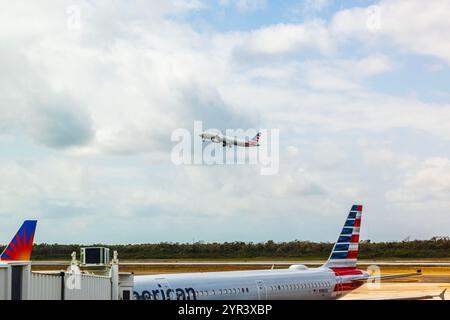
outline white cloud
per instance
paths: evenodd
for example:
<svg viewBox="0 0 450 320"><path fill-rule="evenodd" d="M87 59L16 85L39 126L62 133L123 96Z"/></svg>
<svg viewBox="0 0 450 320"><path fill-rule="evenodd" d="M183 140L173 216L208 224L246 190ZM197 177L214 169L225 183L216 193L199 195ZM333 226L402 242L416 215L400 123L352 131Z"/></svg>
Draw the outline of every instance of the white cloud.
<svg viewBox="0 0 450 320"><path fill-rule="evenodd" d="M1 97L5 116L1 126L6 130L25 130L41 143L54 147L81 146L80 153L113 153L120 154L169 152L170 147L168 143L171 131L179 127L191 127L194 120L202 118L207 126L219 128L222 121L227 121L227 125L233 124L239 116L229 112L214 87L214 83L203 75L216 74L216 81L220 81L224 66L217 63L207 48L198 49L206 38L194 32L188 27L162 19L160 15L171 10L176 12L180 10L180 1L170 5L163 1L150 4L138 2L133 6L100 4L97 8L89 3L81 3L81 31L75 34L63 27L66 14L64 5L52 6L49 12L37 12L31 17L31 11L23 11L24 20L45 21L30 42L29 35L36 33L34 22L16 31L15 47L10 43L11 48L3 51L1 63L5 65L2 81L5 94ZM21 6L11 6L9 10L20 12ZM184 9L192 9L191 2L182 1L188 4ZM2 22L9 25L13 22L8 18ZM34 114L26 118L25 114Z"/></svg>
<svg viewBox="0 0 450 320"><path fill-rule="evenodd" d="M401 183L398 187L391 190L386 193L387 200L396 204L400 204L409 207L433 208L445 205L445 207L450 206L450 200L447 198L450 191L450 160L447 158L434 157L423 160L414 167L406 171Z"/></svg>
<svg viewBox="0 0 450 320"><path fill-rule="evenodd" d="M303 6L303 11L306 13L313 13L322 11L325 8L331 4L333 0L306 0Z"/></svg>
<svg viewBox="0 0 450 320"><path fill-rule="evenodd" d="M262 9L266 7L266 0L219 0L219 5L223 6L227 6L231 5L235 6L238 10L245 12L246 11L253 11Z"/></svg>
<svg viewBox="0 0 450 320"><path fill-rule="evenodd" d="M450 10L450 3L446 0L435 0L432 5L427 6L420 0L403 1L399 0L380 1L372 10L365 8L353 8L340 11L333 17L330 29L334 36L340 39L359 39L372 46L384 46L388 42L393 44L403 51L434 56L443 60L450 65L450 44L447 40L450 29L450 20L447 15Z"/></svg>
<svg viewBox="0 0 450 320"><path fill-rule="evenodd" d="M250 56L250 58L255 55L275 55L295 53L309 50L318 51L322 53L330 53L333 49L333 44L327 29L323 21L317 20L302 24L279 24L266 27L247 33L242 39L242 46L236 48L236 53Z"/></svg>
<svg viewBox="0 0 450 320"><path fill-rule="evenodd" d="M383 55L374 55L359 59L343 59L323 61L324 60L308 61L301 64L299 69L309 86L314 89L325 90L361 90L363 80L370 77L390 71L394 68L393 64L387 56Z"/></svg>

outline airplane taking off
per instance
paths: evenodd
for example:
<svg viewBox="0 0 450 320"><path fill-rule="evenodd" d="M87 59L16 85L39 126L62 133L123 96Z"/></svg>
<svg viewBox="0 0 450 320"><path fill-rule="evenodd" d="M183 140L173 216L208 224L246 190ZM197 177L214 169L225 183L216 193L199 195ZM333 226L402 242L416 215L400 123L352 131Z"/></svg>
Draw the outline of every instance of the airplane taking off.
<svg viewBox="0 0 450 320"><path fill-rule="evenodd" d="M361 286L368 280L376 280L397 278L420 275L420 273L399 274L380 276L372 276L368 272L356 269L357 261L362 209L362 205L353 205L328 260L323 266L316 268L309 268L303 265L292 265L287 269L193 273L188 273L134 276L134 293L135 299L142 300L301 300L338 299ZM436 297L443 298L445 291L439 295L431 295L411 297L397 297L392 299L428 299Z"/></svg>
<svg viewBox="0 0 450 320"><path fill-rule="evenodd" d="M0 261L29 261L31 257L35 231L37 223L37 220L26 220L22 225L16 234L0 256Z"/></svg>
<svg viewBox="0 0 450 320"><path fill-rule="evenodd" d="M203 140L203 142L210 140L215 143L222 143L223 147L227 146L232 147L233 145L243 147L258 147L261 134L259 131L256 136L249 140L247 139L241 139L237 137L232 137L220 134L220 133L203 132L203 133L199 135Z"/></svg>

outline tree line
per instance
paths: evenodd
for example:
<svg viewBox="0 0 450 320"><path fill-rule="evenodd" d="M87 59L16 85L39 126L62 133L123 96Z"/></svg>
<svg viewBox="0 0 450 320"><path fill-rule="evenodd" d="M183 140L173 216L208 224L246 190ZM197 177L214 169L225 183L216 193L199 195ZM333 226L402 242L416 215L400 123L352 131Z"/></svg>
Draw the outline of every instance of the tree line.
<svg viewBox="0 0 450 320"><path fill-rule="evenodd" d="M111 245L98 244L94 246L104 246L111 249L111 255L113 250L118 250L120 260L168 259L298 259L327 259L334 243L318 243L306 241L277 242L269 241L263 243L237 242L211 243L198 242L194 243L170 243ZM436 240L421 240L400 242L360 243L359 259L377 259L412 258L416 259L425 258L450 258L450 240L444 238ZM35 244L33 248L32 259L37 260L70 260L70 254L74 251L79 255L81 245L44 244Z"/></svg>

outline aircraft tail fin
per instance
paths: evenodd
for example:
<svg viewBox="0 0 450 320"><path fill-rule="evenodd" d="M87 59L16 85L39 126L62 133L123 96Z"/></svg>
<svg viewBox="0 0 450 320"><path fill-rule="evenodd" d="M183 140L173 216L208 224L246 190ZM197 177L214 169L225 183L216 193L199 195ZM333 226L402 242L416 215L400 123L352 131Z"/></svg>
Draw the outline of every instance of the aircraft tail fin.
<svg viewBox="0 0 450 320"><path fill-rule="evenodd" d="M0 260L9 261L30 261L31 255L37 221L35 220L26 220L22 225L16 234L0 256Z"/></svg>
<svg viewBox="0 0 450 320"><path fill-rule="evenodd" d="M259 132L255 135L256 136L252 138L251 141L258 143L260 139L261 135L261 132Z"/></svg>
<svg viewBox="0 0 450 320"><path fill-rule="evenodd" d="M335 268L355 268L357 263L357 259L359 251L359 236L361 223L362 205L353 205L349 213L343 228L335 244L328 260L324 265L324 267Z"/></svg>

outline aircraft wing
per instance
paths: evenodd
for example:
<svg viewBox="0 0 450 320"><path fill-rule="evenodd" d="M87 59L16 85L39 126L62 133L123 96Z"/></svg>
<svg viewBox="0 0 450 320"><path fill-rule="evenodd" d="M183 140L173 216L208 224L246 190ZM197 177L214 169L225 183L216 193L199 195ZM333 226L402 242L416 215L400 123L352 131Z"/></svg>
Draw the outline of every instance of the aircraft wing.
<svg viewBox="0 0 450 320"><path fill-rule="evenodd" d="M369 299L366 300L418 300L427 299L440 298L441 300L445 300L445 293L447 289L445 289L439 294L432 295L412 296L395 297L389 298Z"/></svg>
<svg viewBox="0 0 450 320"><path fill-rule="evenodd" d="M403 278L423 275L419 269L418 271L414 273L394 274L375 276L364 277L356 278L352 279L352 281L364 281L383 280L392 279ZM411 296L407 296L387 298L383 298L367 299L370 300L417 300L439 298L442 300L445 300L445 293L447 289L444 289L440 294L430 295Z"/></svg>
<svg viewBox="0 0 450 320"><path fill-rule="evenodd" d="M422 275L421 271L419 269L417 272L413 273L393 274L383 275L377 276L373 276L363 277L353 278L352 281L365 281L384 280L393 279L409 277Z"/></svg>

